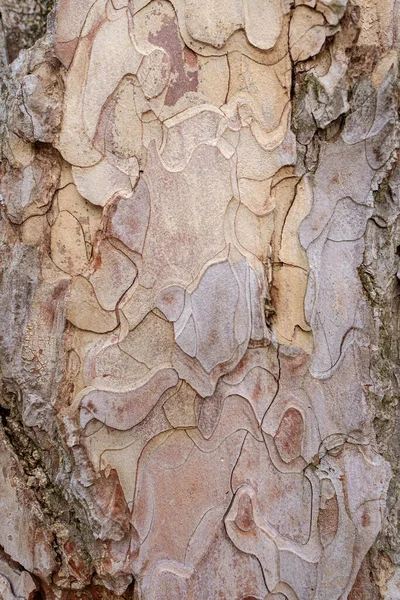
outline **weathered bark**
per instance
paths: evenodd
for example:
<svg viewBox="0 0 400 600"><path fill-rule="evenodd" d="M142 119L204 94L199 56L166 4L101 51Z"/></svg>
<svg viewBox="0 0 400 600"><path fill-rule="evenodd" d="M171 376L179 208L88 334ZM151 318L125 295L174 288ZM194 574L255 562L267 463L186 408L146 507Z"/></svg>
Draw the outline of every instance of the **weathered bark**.
<svg viewBox="0 0 400 600"><path fill-rule="evenodd" d="M400 598L399 470L399 343L400 167L399 162L397 0L59 0L49 17L47 34L32 47L52 3L32 3L36 26L20 26L20 38L13 36L12 3L0 2L5 43L1 108L2 278L0 440L0 595L8 598L108 598L120 595L138 600L396 600ZM17 49L26 48L7 69Z"/></svg>
<svg viewBox="0 0 400 600"><path fill-rule="evenodd" d="M41 37L45 34L46 30L47 17L54 5L54 0L0 0L0 11L2 32L5 38L1 45L2 49L6 51L7 62L12 62L18 55L21 49L25 49L29 48Z"/></svg>

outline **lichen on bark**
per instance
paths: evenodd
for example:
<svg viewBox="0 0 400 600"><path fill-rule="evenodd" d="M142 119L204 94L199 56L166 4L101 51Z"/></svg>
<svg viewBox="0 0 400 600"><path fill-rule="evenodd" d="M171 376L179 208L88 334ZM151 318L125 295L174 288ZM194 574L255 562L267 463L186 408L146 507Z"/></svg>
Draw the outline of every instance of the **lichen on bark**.
<svg viewBox="0 0 400 600"><path fill-rule="evenodd" d="M1 0L0 5L0 16L2 23L3 32L5 39L5 49L8 62L12 62L18 55L21 50L29 48L40 38L44 36L46 32L47 18L55 3L55 0Z"/></svg>

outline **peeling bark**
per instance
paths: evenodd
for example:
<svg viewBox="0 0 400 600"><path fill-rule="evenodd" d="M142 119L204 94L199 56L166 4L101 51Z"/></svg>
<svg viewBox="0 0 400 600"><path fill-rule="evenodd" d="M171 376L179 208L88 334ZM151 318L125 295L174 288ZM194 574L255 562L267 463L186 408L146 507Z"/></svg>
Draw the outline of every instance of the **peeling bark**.
<svg viewBox="0 0 400 600"><path fill-rule="evenodd" d="M34 24L17 25L20 37L16 43L12 3L0 3L4 26L3 78L0 111L1 141L1 280L0 513L5 515L0 534L0 594L5 600L43 598L62 600L118 597L136 600L396 600L400 598L398 397L399 375L398 321L400 196L398 93L398 5L394 0L196 1L190 0L58 0L49 17L46 35L35 43L52 2L27 6Z"/></svg>

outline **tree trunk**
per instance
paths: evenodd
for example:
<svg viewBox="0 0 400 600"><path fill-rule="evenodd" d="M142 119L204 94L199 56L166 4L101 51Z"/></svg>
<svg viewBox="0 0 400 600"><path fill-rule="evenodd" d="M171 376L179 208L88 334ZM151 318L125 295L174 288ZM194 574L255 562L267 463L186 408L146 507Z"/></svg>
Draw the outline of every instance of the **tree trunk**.
<svg viewBox="0 0 400 600"><path fill-rule="evenodd" d="M53 2L9 2L2 1L1 172L1 297L0 344L2 391L0 401L0 598L15 599L77 600L122 597L137 600L400 600L400 507L399 330L400 182L398 100L398 0L59 0L49 16L46 35L35 43Z"/></svg>

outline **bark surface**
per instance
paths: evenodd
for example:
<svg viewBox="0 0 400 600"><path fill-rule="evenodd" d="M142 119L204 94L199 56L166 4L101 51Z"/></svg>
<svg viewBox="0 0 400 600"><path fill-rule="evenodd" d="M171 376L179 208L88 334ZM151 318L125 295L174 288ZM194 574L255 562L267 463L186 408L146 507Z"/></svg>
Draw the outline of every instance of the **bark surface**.
<svg viewBox="0 0 400 600"><path fill-rule="evenodd" d="M1 156L0 405L0 596L5 600L77 600L121 597L137 600L400 600L399 290L400 196L398 73L398 0L66 0L18 3L0 0L2 81L0 104Z"/></svg>

